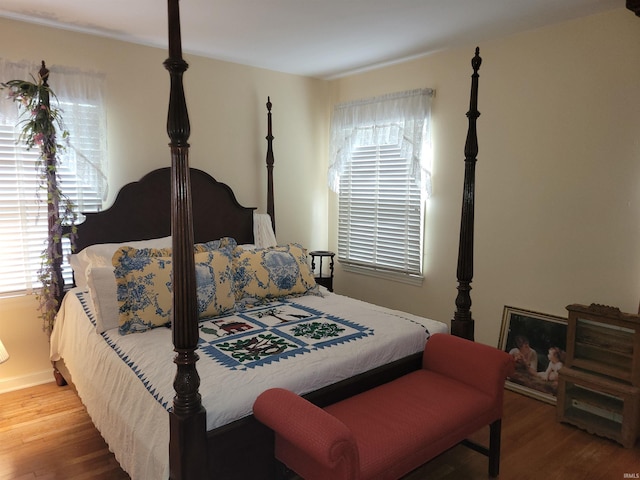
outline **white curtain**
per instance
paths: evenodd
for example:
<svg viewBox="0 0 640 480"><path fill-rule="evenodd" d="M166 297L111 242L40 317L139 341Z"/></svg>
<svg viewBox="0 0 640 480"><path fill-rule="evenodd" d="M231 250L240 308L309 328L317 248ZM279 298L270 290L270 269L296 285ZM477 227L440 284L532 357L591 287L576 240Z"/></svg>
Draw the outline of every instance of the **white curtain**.
<svg viewBox="0 0 640 480"><path fill-rule="evenodd" d="M72 163L72 170L75 170L77 176L95 187L101 199L106 200L108 192L107 173L107 136L105 98L105 75L97 72L85 71L53 65L50 69L49 85L58 97L64 118L73 119L73 125L67 125L70 131L70 137L69 148L65 160ZM89 105L98 112L87 115L87 109ZM77 202L81 212L84 198L79 198Z"/></svg>
<svg viewBox="0 0 640 480"><path fill-rule="evenodd" d="M430 195L431 190L430 155L431 150L429 128L431 100L434 94L433 89L418 89L336 105L334 109L331 124L330 155L330 164L328 174L328 185L334 192L339 192L340 176L350 160L352 151L358 147L368 145L400 145L403 157L411 159L411 167L412 178Z"/></svg>
<svg viewBox="0 0 640 480"><path fill-rule="evenodd" d="M105 200L108 194L107 169L106 113L105 104L105 74L86 71L56 65L46 66L50 71L48 83L57 98L52 98L50 103L62 112L63 126L70 134L67 144L67 150L57 158L87 184L92 185L101 199ZM15 62L0 58L0 84L12 80L39 81L38 73L41 67L41 62L25 61ZM18 105L6 97L6 91L2 91L0 101L0 124L15 126L20 121ZM82 195L74 200L80 211L85 210ZM58 143L65 143L59 134Z"/></svg>

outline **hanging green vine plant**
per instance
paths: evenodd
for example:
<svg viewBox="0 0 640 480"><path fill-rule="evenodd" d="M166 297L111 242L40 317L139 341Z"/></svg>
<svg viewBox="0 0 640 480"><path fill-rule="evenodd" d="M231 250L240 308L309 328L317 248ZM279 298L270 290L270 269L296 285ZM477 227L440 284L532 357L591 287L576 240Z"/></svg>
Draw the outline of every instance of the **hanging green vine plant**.
<svg viewBox="0 0 640 480"><path fill-rule="evenodd" d="M20 115L18 143L24 143L27 149L38 148L40 153L37 168L40 180L38 198L42 199L42 194L46 192L47 217L48 221L48 236L45 248L42 252L40 270L36 273L41 286L37 295L40 315L43 321L43 330L50 336L64 292L64 281L62 275L62 241L66 236L73 243L75 235L75 226L77 215L74 203L61 192L58 175L59 153L64 151L65 145L58 142L57 136L58 130L65 141L68 137L68 133L65 129L62 121L61 110L50 105L50 99L58 100L47 82L49 72L43 61L37 82L32 76L33 81L13 80L0 84L2 89L7 89L9 98L19 105Z"/></svg>

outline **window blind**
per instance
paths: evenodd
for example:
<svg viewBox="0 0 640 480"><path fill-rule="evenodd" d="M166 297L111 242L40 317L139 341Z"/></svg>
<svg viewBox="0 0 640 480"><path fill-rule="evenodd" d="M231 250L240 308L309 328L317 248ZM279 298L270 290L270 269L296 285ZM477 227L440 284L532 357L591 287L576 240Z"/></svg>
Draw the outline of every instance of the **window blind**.
<svg viewBox="0 0 640 480"><path fill-rule="evenodd" d="M354 148L349 162L340 176L338 242L339 260L351 265L412 275L422 275L422 191L418 184L411 180L411 162L403 156L400 145L369 145Z"/></svg>
<svg viewBox="0 0 640 480"><path fill-rule="evenodd" d="M28 291L39 287L37 276L41 263L41 255L45 247L48 230L47 218L46 191L41 185L38 166L40 160L38 147L28 150L18 140L20 133L19 126L6 120L0 123L0 266L0 294ZM59 181L63 193L83 212L98 211L102 205L100 172L97 168L94 174L87 174L85 168L79 173L79 165L88 161L100 164L104 155L103 132L97 133L104 123L102 106L60 102L60 107L63 111L65 125L73 141L73 146L58 154L60 164L58 168ZM65 260L63 267L65 281L71 282L71 270ZM66 240L63 245L63 254L70 254L70 244ZM96 134L86 133L93 130L86 125L94 125ZM75 128L79 123L84 128Z"/></svg>

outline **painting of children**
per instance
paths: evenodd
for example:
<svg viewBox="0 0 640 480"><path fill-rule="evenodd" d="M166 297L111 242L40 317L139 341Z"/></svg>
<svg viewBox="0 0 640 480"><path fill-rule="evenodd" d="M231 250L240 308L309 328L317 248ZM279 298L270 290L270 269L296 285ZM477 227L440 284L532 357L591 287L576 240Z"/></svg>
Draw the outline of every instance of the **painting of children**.
<svg viewBox="0 0 640 480"><path fill-rule="evenodd" d="M520 392L555 405L556 400L558 380L558 372L562 367L565 355L566 345L567 319L559 317L511 307L505 305L502 325L499 348L513 356L516 366L515 372L507 380L506 385L509 389Z"/></svg>

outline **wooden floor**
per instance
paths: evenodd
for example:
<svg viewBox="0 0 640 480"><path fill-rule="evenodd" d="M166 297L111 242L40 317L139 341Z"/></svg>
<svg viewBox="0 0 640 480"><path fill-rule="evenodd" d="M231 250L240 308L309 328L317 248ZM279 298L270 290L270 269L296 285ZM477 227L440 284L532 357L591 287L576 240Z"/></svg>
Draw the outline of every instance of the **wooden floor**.
<svg viewBox="0 0 640 480"><path fill-rule="evenodd" d="M53 383L0 395L0 480L74 480L85 479L123 480L130 479L120 468L91 422L75 392L68 387L58 387ZM570 426L559 424L555 421L555 407L507 390L503 422L501 480L541 479L546 480L620 480L630 478L640 478L640 443L633 449L626 449L611 441L593 436ZM458 446L406 477L405 480L441 479L446 480L471 480L487 478L487 462L485 457L463 446ZM489 433L482 431L475 440L484 441Z"/></svg>
<svg viewBox="0 0 640 480"><path fill-rule="evenodd" d="M55 383L43 385L0 395L0 480L61 480L100 479L108 480L129 479L128 475L123 472L94 426L74 390L69 387L57 387Z"/></svg>

